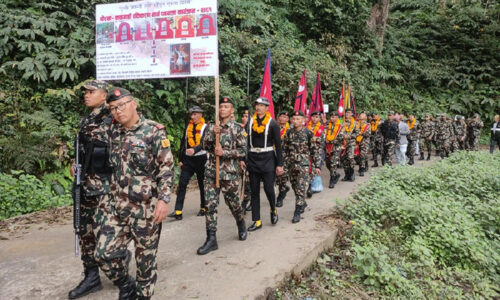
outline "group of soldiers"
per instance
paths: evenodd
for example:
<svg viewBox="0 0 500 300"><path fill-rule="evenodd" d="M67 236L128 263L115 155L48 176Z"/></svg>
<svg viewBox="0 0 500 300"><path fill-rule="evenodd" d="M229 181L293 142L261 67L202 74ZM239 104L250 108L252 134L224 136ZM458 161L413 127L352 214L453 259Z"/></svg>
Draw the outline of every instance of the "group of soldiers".
<svg viewBox="0 0 500 300"><path fill-rule="evenodd" d="M312 181L320 175L324 163L330 173L329 188L334 188L341 175L336 171L341 165L344 169L344 181L354 181L356 163L361 177L368 169L369 152L373 154L374 166L378 166L378 155L382 160L382 164L390 164L399 138L398 124L393 120L394 113L389 111L387 120L382 121L378 113L360 113L355 120L352 110L346 110L343 118L335 111L330 114L328 121L322 112L314 111L307 117L302 111L280 112L276 121L270 116L268 99L261 97L255 100L252 115L247 108L241 113L241 123L236 122L234 102L228 97L223 97L219 105L219 123L205 122L203 108L192 106L189 111L190 120L184 133L178 159L181 171L174 210L168 214L175 163L165 128L162 124L146 119L137 109L137 103L128 90L118 87L110 88L106 82L94 80L83 85L85 105L93 111L82 119L79 129L79 157L83 158L82 166L84 182L81 213L80 244L85 277L68 295L72 300L102 289L99 268L119 288L119 299L151 299L157 278L156 257L163 221L167 216L182 221L184 202L188 183L195 173L200 191L200 209L197 216L205 216L206 239L196 254L203 255L218 249L216 234L217 229L219 198L221 192L235 220L239 240L246 240L248 231L262 230L263 224L260 212L260 185L261 181L270 209L270 222L273 226L279 222L278 212L291 186L295 195L295 208L291 222L299 223L307 206L306 198L313 196ZM470 120L466 126L461 117L452 122L443 114L433 121L429 114L421 124L409 113L407 121L411 132L408 138L410 145L409 157L411 164L420 138L420 159L424 159L424 147L429 153L433 142L443 158L456 149L477 148L478 135L482 122L477 118ZM128 274L128 263L133 255L126 249L133 240L137 269L135 279ZM247 228L244 217L246 211L251 211L253 223ZM275 183L279 192L275 196Z"/></svg>

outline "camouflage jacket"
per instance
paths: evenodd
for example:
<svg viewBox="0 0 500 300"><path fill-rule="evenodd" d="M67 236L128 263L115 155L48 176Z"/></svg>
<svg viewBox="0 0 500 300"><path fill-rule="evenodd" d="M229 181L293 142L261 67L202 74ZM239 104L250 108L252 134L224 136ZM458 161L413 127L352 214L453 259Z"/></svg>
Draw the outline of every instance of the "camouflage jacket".
<svg viewBox="0 0 500 300"><path fill-rule="evenodd" d="M344 143L345 141L344 147L345 149L354 148L356 145L356 138L359 134L359 130L355 121L352 127L352 129L349 133L348 129L351 128L351 120L346 119L344 123L344 129L345 133L344 138Z"/></svg>
<svg viewBox="0 0 500 300"><path fill-rule="evenodd" d="M407 139L411 141L417 140L419 136L421 131L420 124L418 120L415 120L415 122L413 128L410 129L411 122L409 120L407 123L408 127L410 130L410 134L407 135Z"/></svg>
<svg viewBox="0 0 500 300"><path fill-rule="evenodd" d="M450 139L450 134L452 131L451 124L447 121L449 120L441 121L443 120L439 120L437 121L436 122L435 133L438 140L445 140Z"/></svg>
<svg viewBox="0 0 500 300"><path fill-rule="evenodd" d="M305 128L312 132L313 134L313 138L318 145L318 150L319 152L320 150L320 158L323 154L321 151L323 151L324 150L326 138L326 128L320 123L319 129L317 131L315 135L314 132L314 127L313 125L312 129Z"/></svg>
<svg viewBox="0 0 500 300"><path fill-rule="evenodd" d="M480 136L480 133L481 129L484 125L482 121L480 120L478 120L470 119L467 126L469 136L473 136L476 137Z"/></svg>
<svg viewBox="0 0 500 300"><path fill-rule="evenodd" d="M465 139L467 132L467 127L464 121L459 123L458 122L454 122L453 126L454 132L458 140L463 139Z"/></svg>
<svg viewBox="0 0 500 300"><path fill-rule="evenodd" d="M434 121L433 123L430 119L429 121L425 121L420 124L421 132L421 137L426 139L431 138L431 140L434 135Z"/></svg>
<svg viewBox="0 0 500 300"><path fill-rule="evenodd" d="M356 126L358 131L358 135L356 139L357 143L358 142L360 147L363 147L368 148L370 143L371 129L370 123L367 129L363 132L364 126L368 124L366 123L364 123L358 122L357 126ZM359 124L359 128L358 126Z"/></svg>
<svg viewBox="0 0 500 300"><path fill-rule="evenodd" d="M102 105L83 118L80 124L79 130L80 148L80 161L84 164L85 157L91 158L85 154L90 149L84 145L92 141L98 141L104 144L108 144L107 128L112 118L108 109L107 109L103 103ZM86 172L84 182L83 189L85 196L94 196L106 194L110 192L110 177L88 172Z"/></svg>
<svg viewBox="0 0 500 300"><path fill-rule="evenodd" d="M371 137L372 139L376 139L382 141L383 138L381 130L381 125L382 125L384 121L380 118L377 120L373 120L371 122ZM378 125L377 122L377 121L378 121Z"/></svg>
<svg viewBox="0 0 500 300"><path fill-rule="evenodd" d="M112 179L111 192L116 202L133 202L136 204L155 205L158 199L162 200L168 203L170 199L171 186L173 182L173 172L174 160L164 126L153 121L145 119L141 114L138 123L129 129L124 128L121 124L117 123L110 124L110 142L111 148L110 161L113 168L113 175Z"/></svg>
<svg viewBox="0 0 500 300"><path fill-rule="evenodd" d="M291 129L286 133L283 144L284 160L290 171L293 168L299 168L308 170L311 160L315 168L320 168L321 162L321 154L320 150L321 140L313 136L313 133L304 126L301 130Z"/></svg>
<svg viewBox="0 0 500 300"><path fill-rule="evenodd" d="M244 128L243 128L233 120L229 120L225 125L221 124L220 143L223 150L223 154L220 158L219 180L237 180L240 172L239 161L245 158L247 147L247 134ZM215 178L216 161L214 153L215 151L215 134L213 128L214 124L210 124L207 128L203 140L203 147L209 154L205 170L205 177Z"/></svg>

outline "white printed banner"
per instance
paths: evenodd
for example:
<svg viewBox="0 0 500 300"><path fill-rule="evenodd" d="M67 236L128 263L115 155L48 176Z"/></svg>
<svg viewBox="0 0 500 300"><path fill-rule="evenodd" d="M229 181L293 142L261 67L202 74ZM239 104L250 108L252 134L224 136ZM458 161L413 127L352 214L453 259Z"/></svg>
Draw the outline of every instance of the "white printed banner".
<svg viewBox="0 0 500 300"><path fill-rule="evenodd" d="M206 76L218 76L217 0L157 0L96 5L96 78L102 80L114 80Z"/></svg>

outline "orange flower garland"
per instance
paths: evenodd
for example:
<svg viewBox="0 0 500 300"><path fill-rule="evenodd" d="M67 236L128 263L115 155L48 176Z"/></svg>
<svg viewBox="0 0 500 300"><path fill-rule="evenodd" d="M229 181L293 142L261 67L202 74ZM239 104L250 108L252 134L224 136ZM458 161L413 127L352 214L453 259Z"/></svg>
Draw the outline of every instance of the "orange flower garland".
<svg viewBox="0 0 500 300"><path fill-rule="evenodd" d="M377 129L380 121L380 116L376 121L372 121L372 123L371 128L372 132L376 132Z"/></svg>
<svg viewBox="0 0 500 300"><path fill-rule="evenodd" d="M271 117L269 112L266 112L266 114L260 126L258 126L257 118L257 114L255 112L253 118L252 130L257 133L259 133L259 134L264 132L265 128L269 121L270 121Z"/></svg>
<svg viewBox="0 0 500 300"><path fill-rule="evenodd" d="M348 129L344 124L346 132L352 132L352 131L354 128L355 121L354 118L351 117L350 122L350 126ZM344 123L347 124L347 122Z"/></svg>
<svg viewBox="0 0 500 300"><path fill-rule="evenodd" d="M321 124L322 123L318 122L315 124L314 131L312 128L312 120L310 120L307 127L310 130L312 130L314 135L316 135L317 132Z"/></svg>
<svg viewBox="0 0 500 300"><path fill-rule="evenodd" d="M193 126L194 124L192 120L190 121L188 126L187 129L187 135L188 143L190 147L194 147L200 144L201 138L201 130L205 122L204 118L201 118L200 123L196 125L196 129L195 127L196 133L194 137L193 134Z"/></svg>
<svg viewBox="0 0 500 300"><path fill-rule="evenodd" d="M413 118L412 123L411 121L411 125L409 120L407 123L408 125L410 130L412 130L415 124L416 120L416 118Z"/></svg>
<svg viewBox="0 0 500 300"><path fill-rule="evenodd" d="M289 124L288 122L284 125L286 126L282 129L281 130L280 134L281 138L283 138L289 128Z"/></svg>
<svg viewBox="0 0 500 300"><path fill-rule="evenodd" d="M340 125L340 119L335 122L335 123L333 131L331 130L333 123L330 122L328 126L328 129L326 139L330 142L334 140L337 135L339 131Z"/></svg>

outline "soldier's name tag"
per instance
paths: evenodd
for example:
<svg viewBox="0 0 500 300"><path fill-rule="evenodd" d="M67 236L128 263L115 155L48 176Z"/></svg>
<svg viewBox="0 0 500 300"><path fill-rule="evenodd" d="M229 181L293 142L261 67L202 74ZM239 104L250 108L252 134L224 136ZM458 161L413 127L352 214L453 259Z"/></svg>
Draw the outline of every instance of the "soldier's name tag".
<svg viewBox="0 0 500 300"><path fill-rule="evenodd" d="M170 147L170 141L168 139L165 139L161 140L161 142L162 148L166 148Z"/></svg>
<svg viewBox="0 0 500 300"><path fill-rule="evenodd" d="M142 141L138 141L137 143L133 143L132 146L135 147L142 148L146 148L146 144Z"/></svg>

